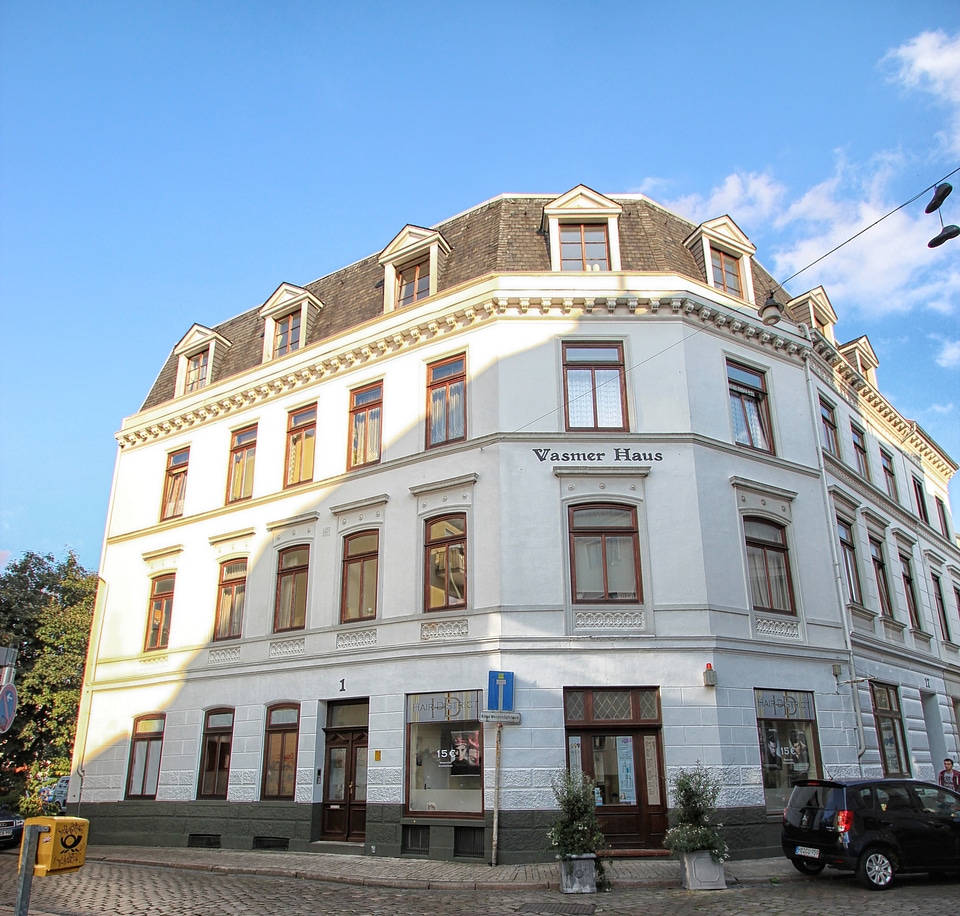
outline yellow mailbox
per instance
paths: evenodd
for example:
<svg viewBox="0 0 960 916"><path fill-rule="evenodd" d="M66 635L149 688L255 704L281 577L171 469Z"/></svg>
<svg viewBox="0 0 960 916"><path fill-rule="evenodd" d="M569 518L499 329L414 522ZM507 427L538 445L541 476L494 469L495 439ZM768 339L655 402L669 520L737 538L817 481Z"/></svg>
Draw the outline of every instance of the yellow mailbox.
<svg viewBox="0 0 960 916"><path fill-rule="evenodd" d="M47 826L47 831L39 834L37 851L34 868L34 876L43 876L68 873L78 870L84 865L89 825L89 821L84 818L61 816L45 816L25 819L25 831L31 825Z"/></svg>

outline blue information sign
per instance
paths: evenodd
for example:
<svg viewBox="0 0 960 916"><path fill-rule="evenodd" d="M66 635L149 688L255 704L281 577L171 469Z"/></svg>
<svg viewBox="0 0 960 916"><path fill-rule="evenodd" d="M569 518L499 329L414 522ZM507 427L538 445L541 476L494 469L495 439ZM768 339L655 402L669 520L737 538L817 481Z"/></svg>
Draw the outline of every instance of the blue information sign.
<svg viewBox="0 0 960 916"><path fill-rule="evenodd" d="M488 682L488 710L508 712L512 712L514 708L514 672L490 671Z"/></svg>

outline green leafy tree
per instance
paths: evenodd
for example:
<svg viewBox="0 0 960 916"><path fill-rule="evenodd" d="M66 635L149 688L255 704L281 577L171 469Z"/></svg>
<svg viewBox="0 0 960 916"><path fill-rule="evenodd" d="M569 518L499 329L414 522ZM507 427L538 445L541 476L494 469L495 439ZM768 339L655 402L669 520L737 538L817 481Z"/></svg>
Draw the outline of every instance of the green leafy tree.
<svg viewBox="0 0 960 916"><path fill-rule="evenodd" d="M69 772L98 575L85 571L72 552L60 562L51 557L29 552L7 566L0 576L0 644L18 649L16 680L19 697L17 716L11 729L0 737L0 763L2 782L8 787L20 783L29 772L26 795L32 795L48 778Z"/></svg>

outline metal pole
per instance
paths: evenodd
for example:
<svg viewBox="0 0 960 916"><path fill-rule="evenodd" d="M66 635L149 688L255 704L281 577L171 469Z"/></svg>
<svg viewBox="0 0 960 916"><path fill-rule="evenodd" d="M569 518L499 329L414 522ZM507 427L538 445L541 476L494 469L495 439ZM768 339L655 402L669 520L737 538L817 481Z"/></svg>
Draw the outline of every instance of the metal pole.
<svg viewBox="0 0 960 916"><path fill-rule="evenodd" d="M21 852L17 899L13 916L27 916L29 905L37 851L40 833L49 832L49 826L38 824L26 825Z"/></svg>
<svg viewBox="0 0 960 916"><path fill-rule="evenodd" d="M492 855L491 866L497 865L498 840L499 818L500 770L501 772L501 746L502 722L497 722L496 739L495 772L494 795L493 831L492 844Z"/></svg>

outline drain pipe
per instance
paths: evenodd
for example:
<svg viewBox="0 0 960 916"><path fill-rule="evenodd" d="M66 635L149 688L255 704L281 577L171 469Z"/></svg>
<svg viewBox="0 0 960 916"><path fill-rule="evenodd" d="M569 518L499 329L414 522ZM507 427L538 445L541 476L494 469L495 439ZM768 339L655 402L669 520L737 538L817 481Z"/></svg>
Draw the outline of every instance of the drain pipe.
<svg viewBox="0 0 960 916"><path fill-rule="evenodd" d="M851 672L851 682L855 679L856 675L851 637L852 629L852 618L848 619L848 615L836 538L833 533L835 521L826 478L826 467L820 440L820 433L816 418L819 412L815 388L809 363L812 353L803 360L811 412L810 416L816 445L817 463L821 486L821 493L828 529L831 533L829 540L833 571L833 578L840 609L845 648L847 653ZM859 689L856 683L850 683L855 717L858 748L857 757L861 776L863 775L862 760L866 747L859 693ZM806 325L800 324L801 333L810 341L810 332Z"/></svg>

